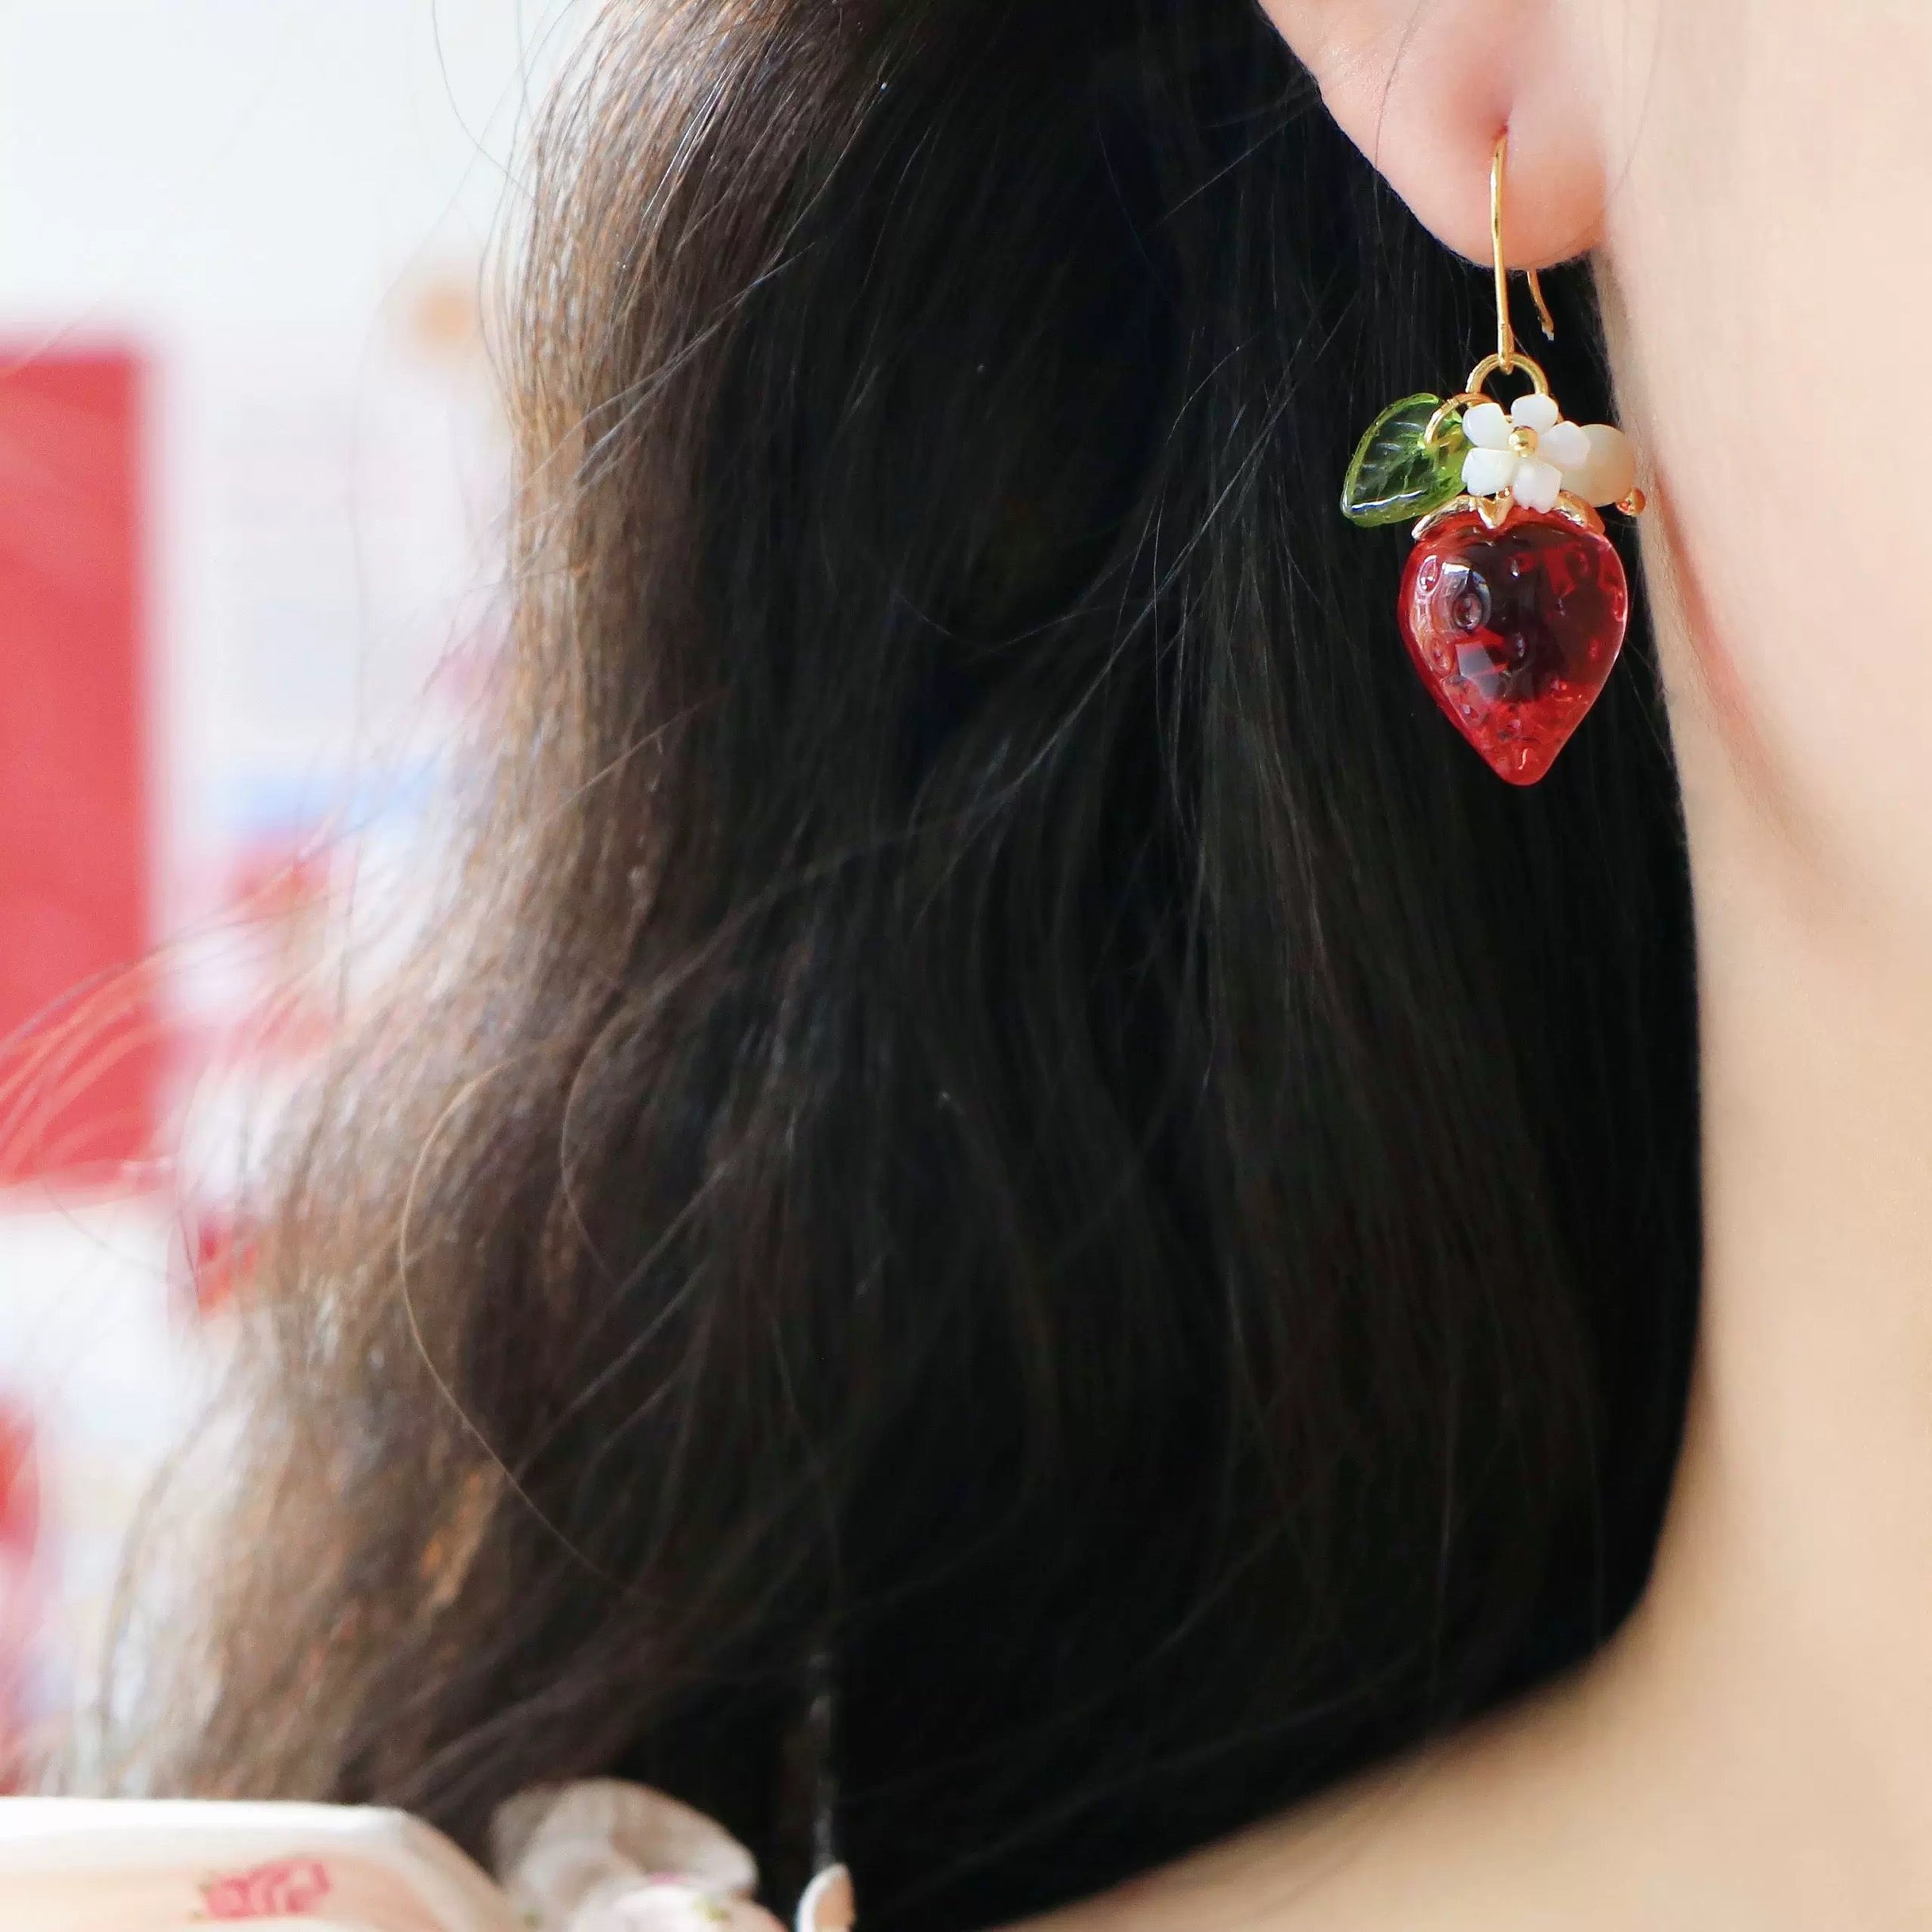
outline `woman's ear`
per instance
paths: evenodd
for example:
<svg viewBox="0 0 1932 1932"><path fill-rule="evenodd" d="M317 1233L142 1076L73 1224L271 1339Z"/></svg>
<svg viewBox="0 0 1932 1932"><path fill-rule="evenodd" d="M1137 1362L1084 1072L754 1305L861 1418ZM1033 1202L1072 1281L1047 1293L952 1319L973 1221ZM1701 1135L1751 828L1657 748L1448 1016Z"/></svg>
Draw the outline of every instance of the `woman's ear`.
<svg viewBox="0 0 1932 1932"><path fill-rule="evenodd" d="M1541 267L1588 251L1599 240L1604 196L1599 102L1591 85L1585 19L1597 10L1585 0L1262 0L1264 9L1314 75L1331 114L1422 223L1449 246L1480 264L1490 261L1489 171L1497 137L1509 133L1508 240L1511 267Z"/></svg>

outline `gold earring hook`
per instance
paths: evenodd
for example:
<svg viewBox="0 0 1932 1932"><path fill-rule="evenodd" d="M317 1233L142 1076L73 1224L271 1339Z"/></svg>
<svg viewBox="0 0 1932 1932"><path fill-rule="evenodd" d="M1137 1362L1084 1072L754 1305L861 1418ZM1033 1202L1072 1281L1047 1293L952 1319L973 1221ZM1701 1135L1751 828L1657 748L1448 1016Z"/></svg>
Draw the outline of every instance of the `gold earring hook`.
<svg viewBox="0 0 1932 1932"><path fill-rule="evenodd" d="M1508 136L1507 129L1499 137L1491 158L1491 237L1498 329L1496 367L1505 373L1513 371L1519 364L1516 340L1511 318L1505 235L1505 179ZM1555 329L1536 269L1526 271L1526 277L1545 339L1554 341Z"/></svg>
<svg viewBox="0 0 1932 1932"><path fill-rule="evenodd" d="M1438 406L1426 425L1422 440L1426 448L1440 448L1451 422L1468 409L1491 401L1484 386L1495 374L1527 375L1538 394L1550 394L1548 378L1538 363L1518 348L1511 319L1505 230L1505 179L1508 139L1507 129L1498 138L1491 156L1491 240L1497 320L1497 347L1495 353L1484 356L1471 371L1462 390ZM1526 272L1544 335L1553 342L1557 332L1536 270Z"/></svg>

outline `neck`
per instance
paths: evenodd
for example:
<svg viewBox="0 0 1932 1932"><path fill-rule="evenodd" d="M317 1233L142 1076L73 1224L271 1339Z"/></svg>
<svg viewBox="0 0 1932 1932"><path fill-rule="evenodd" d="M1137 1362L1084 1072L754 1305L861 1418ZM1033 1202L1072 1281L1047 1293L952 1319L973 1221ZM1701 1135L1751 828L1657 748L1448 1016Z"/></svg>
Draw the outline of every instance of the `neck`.
<svg viewBox="0 0 1932 1932"><path fill-rule="evenodd" d="M1925 942L1826 849L1796 845L1760 785L1765 761L1723 710L1689 690L1672 694L1690 822L1699 925L1703 1087L1706 1263L1699 1364L1679 1481L1651 1592L1609 1672L1629 1706L1628 1735L1649 1735L1690 1783L1679 1793L1711 1858L1726 1830L1780 1911L1761 1923L1918 1922L1932 1899L1932 977ZM1876 1889L1853 1911L1844 1887L1847 1871ZM1696 660L1666 637L1667 656L1696 681ZM1807 1896L1811 1880L1837 1887L1829 1901Z"/></svg>

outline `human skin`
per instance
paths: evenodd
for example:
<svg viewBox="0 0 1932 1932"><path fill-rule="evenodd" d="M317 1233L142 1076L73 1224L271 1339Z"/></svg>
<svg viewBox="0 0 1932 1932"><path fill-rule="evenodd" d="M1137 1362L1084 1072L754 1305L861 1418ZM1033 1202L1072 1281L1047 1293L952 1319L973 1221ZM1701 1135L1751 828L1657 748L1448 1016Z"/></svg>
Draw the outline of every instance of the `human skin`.
<svg viewBox="0 0 1932 1932"><path fill-rule="evenodd" d="M1642 545L1686 799L1699 953L1707 1254L1703 1321L1686 1444L1652 1586L1628 1626L1598 1658L1526 1703L1329 1799L1052 1920L1056 1932L1168 1932L1241 1925L1331 1932L1753 1932L1932 1926L1932 626L1919 409L1932 292L1932 7L1900 0L1266 0L1341 124L1445 244L1487 260L1488 162L1497 134L1510 130L1512 259L1529 267L1589 250L1602 282L1625 422L1653 502Z"/></svg>

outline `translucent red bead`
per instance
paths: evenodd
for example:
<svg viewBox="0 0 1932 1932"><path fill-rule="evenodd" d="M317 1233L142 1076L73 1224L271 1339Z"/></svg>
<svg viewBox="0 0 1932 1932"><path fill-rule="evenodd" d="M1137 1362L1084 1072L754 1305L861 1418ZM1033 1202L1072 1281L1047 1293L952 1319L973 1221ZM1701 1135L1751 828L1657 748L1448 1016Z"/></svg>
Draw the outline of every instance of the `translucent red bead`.
<svg viewBox="0 0 1932 1932"><path fill-rule="evenodd" d="M1541 779L1599 695L1618 656L1628 621L1629 594L1622 562L1607 538L1563 517L1517 511L1501 529L1491 532L1473 511L1451 518L1414 548L1403 576L1399 611L1401 628L1417 669L1451 721L1501 778L1525 786Z"/></svg>

